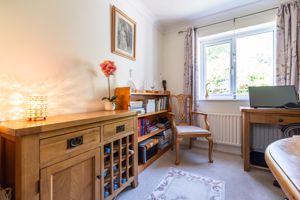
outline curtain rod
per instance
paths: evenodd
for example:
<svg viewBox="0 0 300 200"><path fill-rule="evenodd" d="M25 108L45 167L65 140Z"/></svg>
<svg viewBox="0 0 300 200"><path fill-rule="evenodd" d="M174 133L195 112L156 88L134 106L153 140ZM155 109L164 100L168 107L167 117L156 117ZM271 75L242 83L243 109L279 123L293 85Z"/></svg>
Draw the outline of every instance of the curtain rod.
<svg viewBox="0 0 300 200"><path fill-rule="evenodd" d="M250 16L261 13L266 12L272 10L278 9L278 7L275 7L268 9L253 13L245 15L244 15L230 19L221 21L206 25L202 26L196 27L193 29L195 30L206 27L214 25L219 24L230 21L235 21L237 19L243 18L249 16ZM179 31L178 34L182 34L183 33L188 31Z"/></svg>

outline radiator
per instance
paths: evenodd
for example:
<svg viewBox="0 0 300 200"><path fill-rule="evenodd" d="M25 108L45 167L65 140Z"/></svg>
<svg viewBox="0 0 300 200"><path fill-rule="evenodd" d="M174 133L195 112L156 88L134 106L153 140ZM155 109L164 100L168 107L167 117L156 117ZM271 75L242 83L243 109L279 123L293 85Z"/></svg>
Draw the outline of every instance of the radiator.
<svg viewBox="0 0 300 200"><path fill-rule="evenodd" d="M208 118L210 125L211 131L213 135L214 142L218 144L223 144L235 146L241 146L242 138L242 126L241 115L239 114L230 114L214 113L212 114L208 114Z"/></svg>
<svg viewBox="0 0 300 200"><path fill-rule="evenodd" d="M240 114L216 113L208 114L208 118L215 143L228 145L235 146L241 146L242 140L242 118ZM277 126L265 124L252 124L251 127L251 149L260 152L264 152L267 146L271 143L275 141L283 138L283 134L281 130Z"/></svg>
<svg viewBox="0 0 300 200"><path fill-rule="evenodd" d="M252 124L251 127L251 150L259 152L264 152L267 146L273 142L280 139L284 138L283 132L280 130L278 126L266 124Z"/></svg>

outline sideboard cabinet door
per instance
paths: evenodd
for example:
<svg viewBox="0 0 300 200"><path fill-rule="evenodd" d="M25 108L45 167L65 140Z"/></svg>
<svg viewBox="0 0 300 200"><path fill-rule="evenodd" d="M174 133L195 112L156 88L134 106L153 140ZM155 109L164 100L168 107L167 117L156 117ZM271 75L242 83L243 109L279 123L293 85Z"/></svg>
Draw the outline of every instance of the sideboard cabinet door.
<svg viewBox="0 0 300 200"><path fill-rule="evenodd" d="M100 150L96 149L79 155L75 157L61 162L48 167L41 170L40 189L40 194L41 200L96 200L100 198L100 181L97 177L100 173Z"/></svg>

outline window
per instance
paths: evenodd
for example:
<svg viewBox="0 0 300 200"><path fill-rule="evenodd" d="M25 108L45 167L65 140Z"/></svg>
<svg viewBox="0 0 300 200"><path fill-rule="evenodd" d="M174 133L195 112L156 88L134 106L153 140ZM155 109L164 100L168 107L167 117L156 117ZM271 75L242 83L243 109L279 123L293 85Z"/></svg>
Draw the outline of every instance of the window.
<svg viewBox="0 0 300 200"><path fill-rule="evenodd" d="M246 30L239 30L234 34L230 33L199 39L200 45L200 64L201 68L200 73L201 80L200 93L202 97L207 97L210 99L231 99L242 98L248 96L248 86L264 86L273 85L274 81L274 26Z"/></svg>
<svg viewBox="0 0 300 200"><path fill-rule="evenodd" d="M215 44L205 47L206 81L206 85L209 90L209 93L213 94L228 95L229 95L231 91L230 82L231 76L230 78L231 62L231 43L229 42L223 42L225 43Z"/></svg>

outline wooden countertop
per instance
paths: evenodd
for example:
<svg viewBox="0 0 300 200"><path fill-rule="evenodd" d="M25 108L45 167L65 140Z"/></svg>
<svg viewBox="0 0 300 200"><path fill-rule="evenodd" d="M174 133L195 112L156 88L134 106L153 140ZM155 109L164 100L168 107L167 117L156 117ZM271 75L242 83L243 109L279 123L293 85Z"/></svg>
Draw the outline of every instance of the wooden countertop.
<svg viewBox="0 0 300 200"><path fill-rule="evenodd" d="M67 128L73 126L81 125L99 122L113 119L123 117L135 116L136 112L121 110L115 111L103 111L97 112L83 113L64 115L49 117L43 121L28 121L24 119L23 120L19 120L5 121L0 124L0 132L6 134L13 136L21 136L40 133L43 132L50 131L63 128Z"/></svg>
<svg viewBox="0 0 300 200"><path fill-rule="evenodd" d="M270 169L277 180L281 186L281 187L290 200L300 200L300 136L293 136L295 137L279 140L271 144L266 150L265 155L266 161Z"/></svg>
<svg viewBox="0 0 300 200"><path fill-rule="evenodd" d="M262 113L262 112L266 114L289 114L300 115L300 109L295 109L289 108L291 109L281 108L260 108L244 107L240 107L241 112L258 113Z"/></svg>
<svg viewBox="0 0 300 200"><path fill-rule="evenodd" d="M244 107L240 107L241 112L250 113L256 113L273 114L282 114L287 115L285 114L292 115L300 115L300 109L294 108L260 108Z"/></svg>

